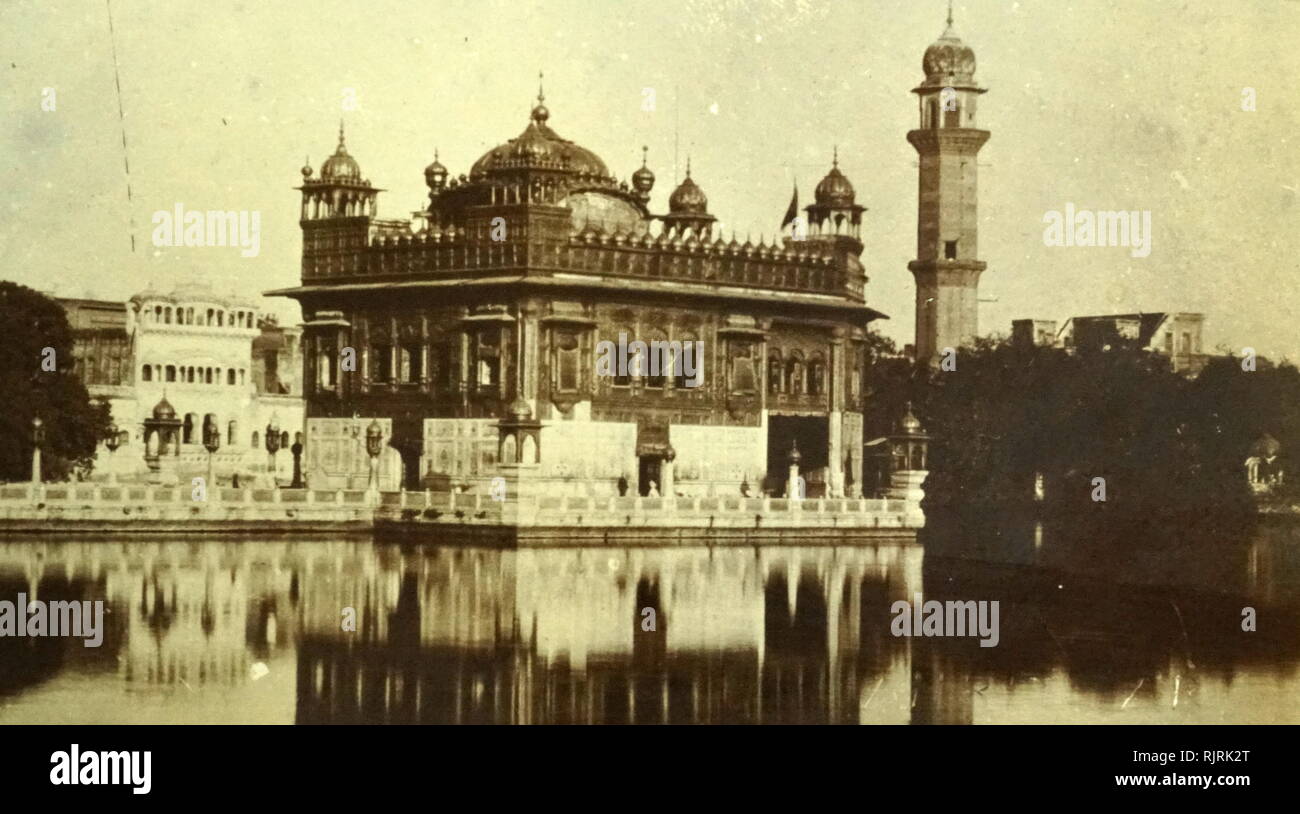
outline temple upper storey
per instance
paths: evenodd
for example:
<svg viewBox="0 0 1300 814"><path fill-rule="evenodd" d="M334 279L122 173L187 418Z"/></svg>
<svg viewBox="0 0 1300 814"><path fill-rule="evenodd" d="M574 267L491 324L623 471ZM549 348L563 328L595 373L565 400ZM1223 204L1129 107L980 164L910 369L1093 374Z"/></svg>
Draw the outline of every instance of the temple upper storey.
<svg viewBox="0 0 1300 814"><path fill-rule="evenodd" d="M427 206L408 219L377 218L377 189L364 179L358 162L346 149L340 128L339 145L317 173L304 166L302 286L372 286L421 281L444 284L505 275L521 278L600 277L580 281L585 285L631 281L649 289L683 283L835 298L848 303L863 303L866 278L857 231L861 208L849 200L844 211L810 211L814 234L756 241L719 234L704 191L690 170L669 197L669 211L659 215L648 209L655 178L645 158L628 180L619 180L595 153L560 136L550 125L550 114L541 92L522 133L478 157L467 174L456 176L437 157L423 171L429 194ZM833 168L833 178L849 191L853 187ZM838 231L846 240L826 239Z"/></svg>

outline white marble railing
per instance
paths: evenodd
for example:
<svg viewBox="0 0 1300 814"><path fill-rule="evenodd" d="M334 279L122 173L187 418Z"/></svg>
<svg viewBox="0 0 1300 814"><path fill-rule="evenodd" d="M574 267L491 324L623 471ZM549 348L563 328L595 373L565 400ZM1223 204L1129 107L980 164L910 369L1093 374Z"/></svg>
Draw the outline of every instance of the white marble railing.
<svg viewBox="0 0 1300 814"><path fill-rule="evenodd" d="M79 483L58 483L35 486L28 484L0 484L0 505L27 504L70 505L133 504L156 505L176 505L206 503L261 505L308 505L365 506L368 494L363 490L311 490L253 487L236 489L225 487L208 489L204 500L197 499L192 486L166 486L139 484L112 485Z"/></svg>
<svg viewBox="0 0 1300 814"><path fill-rule="evenodd" d="M556 495L509 497L500 501L485 493L411 492L385 492L376 496L363 490L326 490L255 487L211 489L201 501L190 486L122 485L65 483L0 485L0 517L11 518L91 516L172 519L200 516L208 520L256 518L302 520L378 518L392 520L559 526L627 525L752 527L767 524L783 527L828 526L882 527L921 527L925 517L916 501L892 499L845 499L827 498L800 500L760 497L587 497Z"/></svg>

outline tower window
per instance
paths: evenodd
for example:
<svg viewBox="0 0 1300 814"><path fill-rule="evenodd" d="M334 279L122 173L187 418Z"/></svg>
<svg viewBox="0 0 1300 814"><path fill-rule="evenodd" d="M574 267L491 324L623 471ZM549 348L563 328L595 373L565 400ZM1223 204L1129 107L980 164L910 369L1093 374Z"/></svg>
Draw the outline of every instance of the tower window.
<svg viewBox="0 0 1300 814"><path fill-rule="evenodd" d="M945 241L945 259L952 260L957 259L957 241Z"/></svg>

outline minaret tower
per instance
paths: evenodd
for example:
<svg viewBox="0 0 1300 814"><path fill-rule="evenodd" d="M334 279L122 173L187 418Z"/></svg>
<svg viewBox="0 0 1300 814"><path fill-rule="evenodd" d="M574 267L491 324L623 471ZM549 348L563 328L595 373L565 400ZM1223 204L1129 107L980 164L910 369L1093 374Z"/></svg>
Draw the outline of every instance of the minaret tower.
<svg viewBox="0 0 1300 814"><path fill-rule="evenodd" d="M991 133L976 128L977 99L987 91L977 85L973 76L976 64L974 52L953 32L950 2L946 30L938 41L927 48L923 58L924 82L913 90L919 97L920 126L906 135L919 154L919 176L917 258L908 265L916 280L916 359L936 362L946 349L972 344L978 332L977 282L987 263L978 260L977 154Z"/></svg>

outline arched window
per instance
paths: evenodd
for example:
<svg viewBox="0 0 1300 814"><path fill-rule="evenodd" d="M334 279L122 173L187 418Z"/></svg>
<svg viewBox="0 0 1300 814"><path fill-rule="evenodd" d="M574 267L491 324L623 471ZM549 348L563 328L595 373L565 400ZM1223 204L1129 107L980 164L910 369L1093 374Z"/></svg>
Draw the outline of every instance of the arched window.
<svg viewBox="0 0 1300 814"><path fill-rule="evenodd" d="M754 350L748 342L738 342L731 347L732 358L731 387L732 392L741 393L753 393L757 391L755 366L753 362Z"/></svg>
<svg viewBox="0 0 1300 814"><path fill-rule="evenodd" d="M687 332L682 335L680 341L680 362L674 359L673 364L674 388L679 389L691 389L702 385L702 346L698 345L694 334Z"/></svg>
<svg viewBox="0 0 1300 814"><path fill-rule="evenodd" d="M776 395L784 392L784 365L779 351L774 351L769 355L768 370L768 390L769 394Z"/></svg>
<svg viewBox="0 0 1300 814"><path fill-rule="evenodd" d="M259 448L259 434L257 431L253 431L251 435L251 447L255 449Z"/></svg>
<svg viewBox="0 0 1300 814"><path fill-rule="evenodd" d="M558 330L554 336L553 345L553 354L554 386L558 392L575 392L580 388L579 358L580 353L578 335L572 330Z"/></svg>
<svg viewBox="0 0 1300 814"><path fill-rule="evenodd" d="M821 354L817 354L810 360L808 371L808 392L813 395L820 395L826 393L825 370L825 364Z"/></svg>
<svg viewBox="0 0 1300 814"><path fill-rule="evenodd" d="M787 363L786 369L787 373L787 391L790 395L797 396L805 395L806 391L805 368L801 353L795 351Z"/></svg>
<svg viewBox="0 0 1300 814"><path fill-rule="evenodd" d="M227 370L227 385L232 386L236 385L236 372L233 368Z"/></svg>
<svg viewBox="0 0 1300 814"><path fill-rule="evenodd" d="M150 365L144 365L141 371L142 381L147 382L152 381L152 370Z"/></svg>
<svg viewBox="0 0 1300 814"><path fill-rule="evenodd" d="M231 420L228 424L227 439L227 445L232 446L236 443L237 431L237 421Z"/></svg>
<svg viewBox="0 0 1300 814"><path fill-rule="evenodd" d="M625 354L627 358L623 358L626 345L620 348L619 339L626 341L626 336L633 332L620 326L616 331L616 338L613 342L614 348L614 356L612 360L614 372L612 384L616 387L630 387L632 378L632 361L630 351Z"/></svg>
<svg viewBox="0 0 1300 814"><path fill-rule="evenodd" d="M166 307L164 314L164 321L167 325L172 323L172 307Z"/></svg>
<svg viewBox="0 0 1300 814"><path fill-rule="evenodd" d="M318 355L317 362L317 381L319 389L329 389L333 388L335 379L335 355L327 351L323 351Z"/></svg>
<svg viewBox="0 0 1300 814"><path fill-rule="evenodd" d="M174 382L177 380L176 375L176 367L172 365L167 365L165 368L165 380L168 382Z"/></svg>
<svg viewBox="0 0 1300 814"><path fill-rule="evenodd" d="M185 415L183 426L183 430L182 443L187 444L191 444L195 443L194 439L195 421L195 416L192 412Z"/></svg>
<svg viewBox="0 0 1300 814"><path fill-rule="evenodd" d="M656 330L650 332L651 339L648 345L648 351L643 370L646 380L646 387L660 389L665 387L668 375L674 363L674 355L678 349L670 345L665 334L661 331Z"/></svg>

